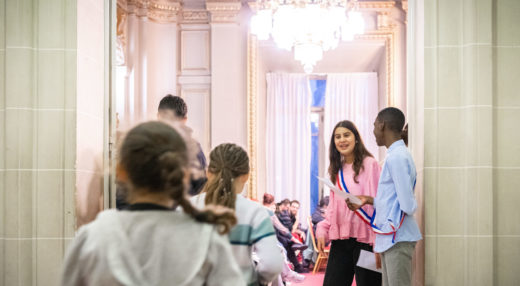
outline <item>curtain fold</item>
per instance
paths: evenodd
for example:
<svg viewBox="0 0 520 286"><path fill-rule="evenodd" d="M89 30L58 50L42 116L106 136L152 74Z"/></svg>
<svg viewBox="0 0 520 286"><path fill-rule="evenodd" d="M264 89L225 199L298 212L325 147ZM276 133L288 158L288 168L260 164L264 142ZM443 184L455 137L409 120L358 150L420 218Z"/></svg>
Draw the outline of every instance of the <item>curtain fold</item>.
<svg viewBox="0 0 520 286"><path fill-rule="evenodd" d="M306 217L310 215L310 174L311 152L311 123L310 119L311 93L307 75L299 74L288 74L268 73L266 77L267 83L267 98L266 151L267 187L266 192L274 195L277 202L286 198L292 200L297 199L300 203L300 222L305 225Z"/></svg>
<svg viewBox="0 0 520 286"><path fill-rule="evenodd" d="M328 74L325 96L324 117L324 138L327 155L325 159L327 168L328 168L328 150L333 128L339 121L346 120L352 121L358 129L366 147L378 161L378 149L373 132L373 123L379 111L378 102L378 86L377 73L349 73L347 74Z"/></svg>

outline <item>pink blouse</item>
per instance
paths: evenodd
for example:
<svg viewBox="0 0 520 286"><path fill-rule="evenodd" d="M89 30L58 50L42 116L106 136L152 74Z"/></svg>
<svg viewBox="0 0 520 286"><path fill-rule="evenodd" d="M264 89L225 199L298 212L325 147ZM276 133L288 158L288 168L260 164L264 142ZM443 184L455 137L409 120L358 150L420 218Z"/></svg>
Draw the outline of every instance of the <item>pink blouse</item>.
<svg viewBox="0 0 520 286"><path fill-rule="evenodd" d="M357 216L354 212L349 210L345 201L338 197L335 197L333 191L330 194L330 200L324 220L317 225L316 236L325 238L325 240L333 240L355 238L360 242L373 245L375 239L375 235L368 225ZM358 195L366 195L376 197L377 188L381 169L377 161L371 157L366 157L363 162L364 169L361 170L357 179L360 184L356 184L353 177L355 173L352 168L352 164L345 164L343 167L343 176L348 189L351 194ZM372 205L365 205L363 208L368 215L372 216L374 210Z"/></svg>

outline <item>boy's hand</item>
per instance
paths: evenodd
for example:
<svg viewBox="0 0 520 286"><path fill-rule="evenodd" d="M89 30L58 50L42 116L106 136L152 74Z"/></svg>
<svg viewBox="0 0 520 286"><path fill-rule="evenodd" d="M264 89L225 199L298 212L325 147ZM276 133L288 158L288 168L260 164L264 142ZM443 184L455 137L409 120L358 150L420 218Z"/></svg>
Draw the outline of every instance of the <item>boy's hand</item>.
<svg viewBox="0 0 520 286"><path fill-rule="evenodd" d="M373 198L369 196L359 195L361 196L357 196L361 201L362 202L361 205L358 205L350 202L349 199L346 199L346 201L347 205L350 210L355 211L363 206L367 204L373 204Z"/></svg>
<svg viewBox="0 0 520 286"><path fill-rule="evenodd" d="M377 269L381 269L382 265L381 267L381 258L380 253L373 253L375 254L376 266Z"/></svg>

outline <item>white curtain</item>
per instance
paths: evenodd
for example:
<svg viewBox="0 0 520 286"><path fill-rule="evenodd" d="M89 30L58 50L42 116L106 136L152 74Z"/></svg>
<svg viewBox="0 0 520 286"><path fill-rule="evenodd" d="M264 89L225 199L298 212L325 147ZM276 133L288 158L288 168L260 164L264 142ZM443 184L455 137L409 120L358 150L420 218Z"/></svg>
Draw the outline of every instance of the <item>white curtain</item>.
<svg viewBox="0 0 520 286"><path fill-rule="evenodd" d="M277 202L286 198L292 200L297 199L300 203L300 222L305 225L306 217L310 216L310 183L311 137L310 107L312 98L307 75L297 74L286 74L268 73L266 77L267 83L267 112L266 149L267 187L266 192L274 195Z"/></svg>
<svg viewBox="0 0 520 286"><path fill-rule="evenodd" d="M378 113L378 82L376 73L350 73L348 74L328 74L327 79L325 96L324 117L324 133L325 145L327 152L326 165L328 169L328 153L330 140L334 126L340 121L345 120L351 120L356 126L366 147L378 161L378 149L373 132L373 123Z"/></svg>

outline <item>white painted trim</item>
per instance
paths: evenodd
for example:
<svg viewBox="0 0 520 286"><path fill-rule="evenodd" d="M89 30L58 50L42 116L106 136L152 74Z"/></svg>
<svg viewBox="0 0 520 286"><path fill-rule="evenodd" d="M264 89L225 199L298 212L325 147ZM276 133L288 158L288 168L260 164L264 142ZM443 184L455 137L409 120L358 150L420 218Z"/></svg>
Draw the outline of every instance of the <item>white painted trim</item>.
<svg viewBox="0 0 520 286"><path fill-rule="evenodd" d="M42 172L52 172L56 171L61 172L74 172L78 170L74 169L37 169L19 168L7 168L5 169L0 169L0 171L2 171L9 172L7 171L31 172L35 171Z"/></svg>
<svg viewBox="0 0 520 286"><path fill-rule="evenodd" d="M211 76L191 75L182 75L178 76L178 84L181 85L188 85L192 84L197 85L205 84L207 85L211 84Z"/></svg>
<svg viewBox="0 0 520 286"><path fill-rule="evenodd" d="M104 82L104 111L102 120L103 122L103 169L110 172L102 172L103 178L103 208L107 209L111 207L115 207L115 178L111 175L115 169L112 164L114 157L112 150L115 150L116 126L116 93L115 89L116 69L117 65L116 61L117 17L117 0L104 1L103 13L104 15L104 58L103 66Z"/></svg>
<svg viewBox="0 0 520 286"><path fill-rule="evenodd" d="M75 109L56 108L40 108L22 107L6 107L5 110L14 110L33 111L61 111L70 112L74 112L77 110Z"/></svg>
<svg viewBox="0 0 520 286"><path fill-rule="evenodd" d="M192 24L188 23L184 23L179 25L181 30L184 31L202 31L207 30L209 31L211 27L210 24L206 24L194 23Z"/></svg>
<svg viewBox="0 0 520 286"><path fill-rule="evenodd" d="M520 167L511 167L501 166L503 167L497 166L425 166L424 169L492 169L511 170L520 170Z"/></svg>
<svg viewBox="0 0 520 286"><path fill-rule="evenodd" d="M416 170L424 170L424 64L424 0L417 1L408 1L408 8L406 30L406 78L407 122L409 122L409 145L410 151L415 161ZM416 271L421 271L421 273L412 275L414 280L413 285L424 285L426 274L420 270L426 271L425 262L425 247L419 247L416 252L417 260L412 267ZM417 214L422 217L422 221L418 221L420 228L426 230L425 224L426 222L424 186L424 176L419 176L417 180L416 197L421 197L422 201L418 208ZM416 277L423 277L421 280Z"/></svg>
<svg viewBox="0 0 520 286"><path fill-rule="evenodd" d="M93 174L104 174L104 172L102 171L96 171L81 169L38 169L18 168L20 169L14 168L8 168L4 169L0 169L0 172L75 172Z"/></svg>
<svg viewBox="0 0 520 286"><path fill-rule="evenodd" d="M520 110L520 106L494 106L493 108L495 109L504 110Z"/></svg>
<svg viewBox="0 0 520 286"><path fill-rule="evenodd" d="M474 108L489 108L503 110L519 110L520 106L503 106L483 105L465 105L461 106L448 106L440 107L442 106L430 107L426 107L423 109L428 110L456 110Z"/></svg>
<svg viewBox="0 0 520 286"><path fill-rule="evenodd" d="M455 45L437 45L427 46L423 47L426 49L445 48L462 48L476 46L481 46L497 48L520 48L520 45L494 45L491 43L465 43L467 44Z"/></svg>
<svg viewBox="0 0 520 286"><path fill-rule="evenodd" d="M490 105L466 105L462 106L450 106L442 107L438 106L434 107L426 107L423 109L428 110L457 110L461 109L478 108L491 108L494 106Z"/></svg>
<svg viewBox="0 0 520 286"><path fill-rule="evenodd" d="M493 46L492 43L465 43L467 44L455 45L437 45L427 46L423 47L426 49L443 48L460 48L478 46L487 46L491 47Z"/></svg>
<svg viewBox="0 0 520 286"><path fill-rule="evenodd" d="M23 46L6 46L6 50L11 49L24 49L36 51L68 51L75 52L78 50L76 49L55 48L39 48Z"/></svg>
<svg viewBox="0 0 520 286"><path fill-rule="evenodd" d="M92 119L99 121L103 121L104 119L105 118L101 117L85 112L81 111L77 111L77 114L80 115L91 118Z"/></svg>
<svg viewBox="0 0 520 286"><path fill-rule="evenodd" d="M20 238L10 238L0 237L0 240L9 241L19 241L38 240L72 240L75 238L73 237L36 237L26 238L28 237Z"/></svg>

